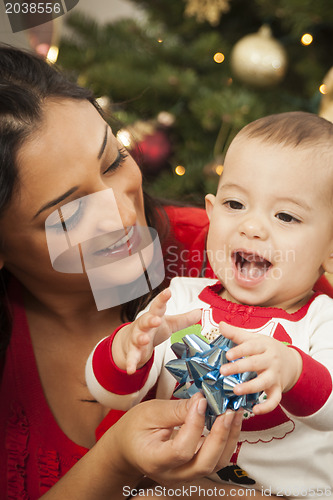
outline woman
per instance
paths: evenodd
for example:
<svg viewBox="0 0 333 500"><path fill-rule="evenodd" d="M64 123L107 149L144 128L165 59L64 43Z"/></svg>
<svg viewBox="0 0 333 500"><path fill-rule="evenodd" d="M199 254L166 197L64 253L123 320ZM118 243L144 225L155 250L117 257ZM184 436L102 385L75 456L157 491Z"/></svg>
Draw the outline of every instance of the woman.
<svg viewBox="0 0 333 500"><path fill-rule="evenodd" d="M215 430L215 444L211 437L196 454L203 424L202 402L195 400L185 419L186 406L175 407L173 402L149 402L148 406L140 405L120 419L122 412L110 412L92 399L85 384L84 367L89 353L96 342L120 325L124 317L131 320L148 297L137 297L127 304L97 309L87 273L65 267L73 262L71 252L60 273L45 234L50 230L58 235L65 226L64 238L72 238L68 227L82 215L84 197L111 190L123 228L155 227L159 232L166 220L148 198L144 204L141 173L133 159L123 151L105 121L91 93L70 82L44 61L13 48L1 47L0 52L0 227L1 231L0 264L2 275L1 325L0 494L1 498L34 499L46 494L46 498L114 498L121 485L135 485L145 472L157 479L191 479L224 463L233 448L240 423L235 423L229 439L230 421L227 428L221 424ZM187 222L186 215L176 228L192 241L183 250L194 248L192 240L197 239L195 250L203 249L202 231L207 221ZM133 240L127 235L107 243L96 254L99 259L123 250ZM159 454L159 460L150 460L158 449L168 450L169 428L185 422L185 429L176 440L170 441L166 460ZM171 241L172 233L168 241L170 267L167 278L178 272L175 258L180 252L179 241ZM105 217L99 215L99 224L108 224L113 215L105 211ZM140 440L147 441L145 462L137 452L143 449ZM60 224L51 219L57 211L62 214ZM176 227L177 209L170 209L170 213ZM186 264L192 263L187 252ZM190 429L193 436L186 440Z"/></svg>

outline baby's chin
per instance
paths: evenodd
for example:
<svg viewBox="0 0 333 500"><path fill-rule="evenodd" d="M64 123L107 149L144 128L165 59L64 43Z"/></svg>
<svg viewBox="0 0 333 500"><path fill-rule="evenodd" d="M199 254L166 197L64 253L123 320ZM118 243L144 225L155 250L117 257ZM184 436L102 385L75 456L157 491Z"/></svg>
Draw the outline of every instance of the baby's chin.
<svg viewBox="0 0 333 500"><path fill-rule="evenodd" d="M263 294L254 293L253 290L247 290L249 289L238 291L233 293L225 288L224 289L221 295L224 299L237 304L255 307L263 307L280 308L284 309L283 304L279 301L271 297L263 296Z"/></svg>

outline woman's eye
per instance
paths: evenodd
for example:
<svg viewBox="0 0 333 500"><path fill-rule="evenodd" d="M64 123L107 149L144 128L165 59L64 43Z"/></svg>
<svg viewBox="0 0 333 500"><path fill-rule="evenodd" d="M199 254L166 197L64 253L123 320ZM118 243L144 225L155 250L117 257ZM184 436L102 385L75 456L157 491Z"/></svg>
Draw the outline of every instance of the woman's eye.
<svg viewBox="0 0 333 500"><path fill-rule="evenodd" d="M300 220L293 216L287 213L285 213L281 212L276 215L277 218L282 221L288 223L295 222L299 223L300 221Z"/></svg>
<svg viewBox="0 0 333 500"><path fill-rule="evenodd" d="M73 230L80 220L82 216L83 200L76 200L62 207L57 211L57 215L52 216L58 221L52 224L51 216L47 222L46 227L53 230L57 232L68 231Z"/></svg>
<svg viewBox="0 0 333 500"><path fill-rule="evenodd" d="M245 208L243 204L235 200L230 200L226 202L225 201L225 205L229 208L233 210L241 210Z"/></svg>
<svg viewBox="0 0 333 500"><path fill-rule="evenodd" d="M77 211L63 221L66 227L66 230L69 231L73 229L77 225L80 220L82 215L81 205L80 203L80 207L76 210Z"/></svg>
<svg viewBox="0 0 333 500"><path fill-rule="evenodd" d="M128 152L123 148L118 150L118 154L116 160L102 173L105 174L109 172L114 171L121 167L125 160L128 156Z"/></svg>

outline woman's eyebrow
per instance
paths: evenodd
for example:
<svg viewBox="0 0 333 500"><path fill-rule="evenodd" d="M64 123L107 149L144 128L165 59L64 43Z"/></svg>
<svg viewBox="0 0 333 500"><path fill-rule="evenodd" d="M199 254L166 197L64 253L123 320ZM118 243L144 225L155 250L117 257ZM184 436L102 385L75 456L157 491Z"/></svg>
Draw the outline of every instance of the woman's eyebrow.
<svg viewBox="0 0 333 500"><path fill-rule="evenodd" d="M108 136L108 124L106 124L105 133L102 145L97 158L100 160L105 150L107 144Z"/></svg>
<svg viewBox="0 0 333 500"><path fill-rule="evenodd" d="M33 217L34 220L41 212L42 212L57 205L58 204L63 201L77 190L78 190L79 186L75 186L57 198L43 205Z"/></svg>
<svg viewBox="0 0 333 500"><path fill-rule="evenodd" d="M77 190L78 190L79 186L75 186L55 199L47 203L41 207L33 217L34 220L41 212L42 212L57 205L58 204L63 201ZM102 144L98 154L97 159L101 159L106 147L108 138L108 128L109 128L108 124L106 124L105 131Z"/></svg>

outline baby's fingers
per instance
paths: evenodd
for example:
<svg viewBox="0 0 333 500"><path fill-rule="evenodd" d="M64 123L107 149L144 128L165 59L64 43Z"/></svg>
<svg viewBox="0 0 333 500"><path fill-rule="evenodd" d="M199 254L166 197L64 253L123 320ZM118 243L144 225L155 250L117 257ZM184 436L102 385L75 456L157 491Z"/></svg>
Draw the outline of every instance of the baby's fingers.
<svg viewBox="0 0 333 500"><path fill-rule="evenodd" d="M139 317L136 321L135 324L132 338L134 340L138 338L144 333L148 333L156 328L160 326L162 320L159 316L153 315L149 310L148 312Z"/></svg>
<svg viewBox="0 0 333 500"><path fill-rule="evenodd" d="M164 290L155 297L150 306L149 311L152 315L161 317L165 314L166 308L167 303L171 296L171 292L169 288L167 288Z"/></svg>
<svg viewBox="0 0 333 500"><path fill-rule="evenodd" d="M199 322L201 318L201 309L195 309L188 312L176 315L170 316L165 317L169 327L171 333L178 331L193 325Z"/></svg>
<svg viewBox="0 0 333 500"><path fill-rule="evenodd" d="M231 325L224 322L220 322L219 325L219 329L221 334L225 337L231 340L236 344L240 344L251 337L250 336L254 334L248 332L242 328Z"/></svg>
<svg viewBox="0 0 333 500"><path fill-rule="evenodd" d="M260 355L255 355L244 358L242 358L232 362L223 364L220 369L220 373L225 376L240 373L250 372L252 371L257 372L261 372L269 368L270 365L266 357L259 354Z"/></svg>
<svg viewBox="0 0 333 500"><path fill-rule="evenodd" d="M261 403L254 406L253 410L254 414L258 415L268 413L272 411L277 407L281 400L282 395L280 387L276 384L273 385L265 383L264 377L259 376L248 382L238 385L234 389L234 393L239 396L247 394L266 392L266 399Z"/></svg>
<svg viewBox="0 0 333 500"><path fill-rule="evenodd" d="M131 375L135 373L139 364L141 360L141 352L137 349L133 347L128 353L126 361L126 370L128 375Z"/></svg>
<svg viewBox="0 0 333 500"><path fill-rule="evenodd" d="M231 361L250 356L261 354L265 352L265 344L261 342L260 336L256 334L252 334L259 337L248 340L243 343L231 348L227 353L227 360Z"/></svg>
<svg viewBox="0 0 333 500"><path fill-rule="evenodd" d="M260 392L264 390L263 385L257 378L255 378L250 381L246 382L243 383L235 386L233 391L236 395L240 396L243 395L256 393Z"/></svg>
<svg viewBox="0 0 333 500"><path fill-rule="evenodd" d="M272 411L277 407L281 400L281 393L280 389L276 386L269 391L269 395L267 395L267 399L265 399L262 403L258 404L253 407L253 413L256 415L260 415L268 413Z"/></svg>

